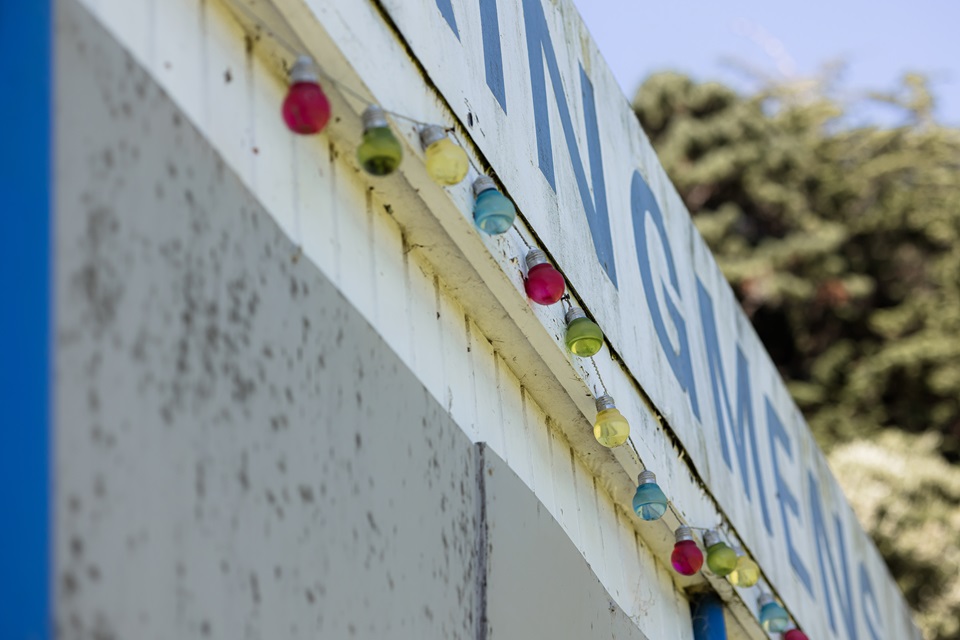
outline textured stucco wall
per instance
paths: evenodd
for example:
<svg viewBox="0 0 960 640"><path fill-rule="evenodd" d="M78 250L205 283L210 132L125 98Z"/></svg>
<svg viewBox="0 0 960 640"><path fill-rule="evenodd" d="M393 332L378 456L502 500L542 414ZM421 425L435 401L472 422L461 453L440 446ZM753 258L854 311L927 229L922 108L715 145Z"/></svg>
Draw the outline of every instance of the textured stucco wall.
<svg viewBox="0 0 960 640"><path fill-rule="evenodd" d="M59 23L58 91L71 100L58 102L58 132L56 431L56 617L63 638L220 638L473 637L474 549L473 448L469 441L374 332L310 263L296 259L294 247L144 72L76 5L64 2Z"/></svg>
<svg viewBox="0 0 960 640"><path fill-rule="evenodd" d="M60 2L57 24L57 115L55 535L55 594L58 635L70 639L269 638L423 638L530 637L550 619L574 638L606 624L615 638L644 637L609 597L563 531L519 478L493 452L473 443L338 290L304 258L158 86L75 1ZM566 616L554 616L559 602Z"/></svg>

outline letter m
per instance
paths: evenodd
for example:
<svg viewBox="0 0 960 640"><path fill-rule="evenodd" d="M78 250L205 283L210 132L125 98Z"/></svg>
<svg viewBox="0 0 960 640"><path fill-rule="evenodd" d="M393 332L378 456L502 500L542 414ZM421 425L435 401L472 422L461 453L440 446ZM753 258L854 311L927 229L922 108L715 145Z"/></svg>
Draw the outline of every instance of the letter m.
<svg viewBox="0 0 960 640"><path fill-rule="evenodd" d="M712 299L698 276L697 284L699 307L706 348L715 411L723 456L728 468L732 471L733 467L727 433L728 429L735 444L744 494L751 500L749 464L752 461L764 522L768 533L772 535L772 527L764 490L756 437L751 390L749 364L741 349L737 345L737 385L736 408L731 401L723 368Z"/></svg>

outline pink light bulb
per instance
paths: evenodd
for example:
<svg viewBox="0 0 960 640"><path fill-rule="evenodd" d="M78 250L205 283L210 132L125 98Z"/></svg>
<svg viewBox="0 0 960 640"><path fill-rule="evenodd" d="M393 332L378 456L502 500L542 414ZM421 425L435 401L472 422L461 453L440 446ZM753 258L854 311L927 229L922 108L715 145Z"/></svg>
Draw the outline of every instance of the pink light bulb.
<svg viewBox="0 0 960 640"><path fill-rule="evenodd" d="M564 294L565 288L565 281L562 275L548 262L544 252L538 249L532 249L527 254L525 259L528 269L528 273L525 282L525 290L529 298L540 305L549 305L558 302Z"/></svg>
<svg viewBox="0 0 960 640"><path fill-rule="evenodd" d="M300 56L294 64L290 73L291 85L282 107L283 118L289 129L295 133L306 135L318 133L326 126L331 114L331 108L327 97L318 83L318 79L312 59L307 56Z"/></svg>
<svg viewBox="0 0 960 640"><path fill-rule="evenodd" d="M783 640L809 640L806 634L801 631L797 629L791 629L786 632L783 637Z"/></svg>
<svg viewBox="0 0 960 640"><path fill-rule="evenodd" d="M704 557L702 552L693 539L692 531L689 527L681 525L675 532L676 544L671 556L672 565L675 570L682 575L691 576L697 573L703 565Z"/></svg>

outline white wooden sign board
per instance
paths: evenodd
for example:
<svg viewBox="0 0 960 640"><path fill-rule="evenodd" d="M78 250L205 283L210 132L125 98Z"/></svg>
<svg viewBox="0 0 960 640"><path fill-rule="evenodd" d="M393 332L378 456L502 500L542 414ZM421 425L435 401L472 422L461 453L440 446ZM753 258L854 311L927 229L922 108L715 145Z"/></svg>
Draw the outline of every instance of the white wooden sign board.
<svg viewBox="0 0 960 640"><path fill-rule="evenodd" d="M383 0L381 4L418 60L496 172L521 211L639 383L678 436L698 472L775 587L811 637L857 640L920 638L906 606L875 547L859 525L776 370L659 163L630 106L569 0ZM322 21L327 2L308 1ZM637 25L638 37L651 25Z"/></svg>

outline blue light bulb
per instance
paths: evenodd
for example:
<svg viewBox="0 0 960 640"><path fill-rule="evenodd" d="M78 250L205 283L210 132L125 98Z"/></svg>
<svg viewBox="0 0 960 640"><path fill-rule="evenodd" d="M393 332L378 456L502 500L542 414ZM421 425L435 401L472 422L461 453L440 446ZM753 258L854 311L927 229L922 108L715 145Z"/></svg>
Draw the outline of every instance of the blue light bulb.
<svg viewBox="0 0 960 640"><path fill-rule="evenodd" d="M785 631L788 627L790 623L789 616L781 605L774 600L772 595L768 594L763 594L760 598L759 602L761 606L759 616L759 620L763 629L769 633L777 633Z"/></svg>
<svg viewBox="0 0 960 640"><path fill-rule="evenodd" d="M473 190L476 197L474 208L475 223L479 229L490 235L504 234L512 226L516 216L516 210L512 202L496 189L494 181L489 176L482 176L473 183Z"/></svg>
<svg viewBox="0 0 960 640"><path fill-rule="evenodd" d="M632 501L634 511L643 519L647 521L657 520L663 516L667 509L667 498L656 482L655 474L651 471L645 470L638 476L638 486Z"/></svg>

